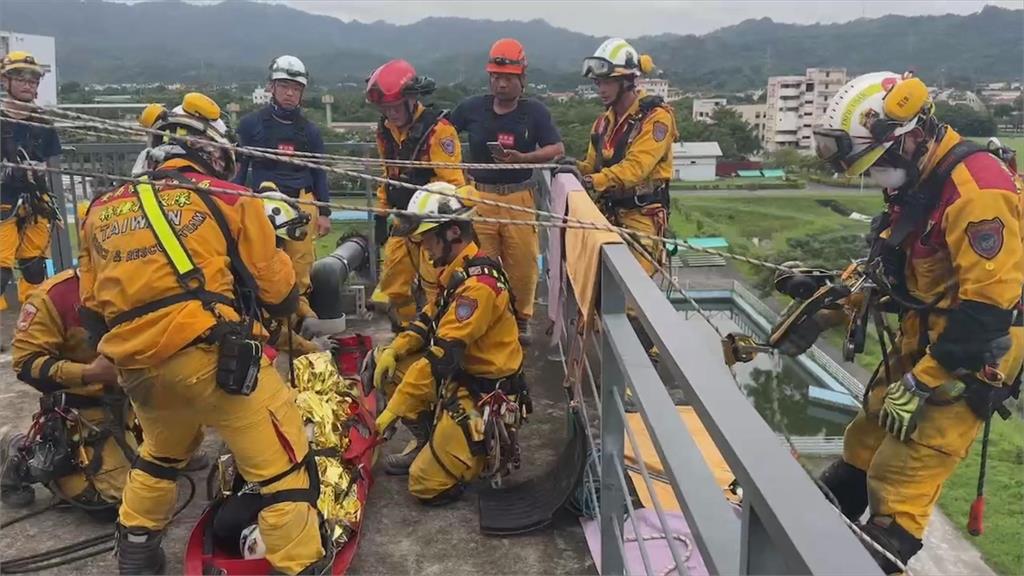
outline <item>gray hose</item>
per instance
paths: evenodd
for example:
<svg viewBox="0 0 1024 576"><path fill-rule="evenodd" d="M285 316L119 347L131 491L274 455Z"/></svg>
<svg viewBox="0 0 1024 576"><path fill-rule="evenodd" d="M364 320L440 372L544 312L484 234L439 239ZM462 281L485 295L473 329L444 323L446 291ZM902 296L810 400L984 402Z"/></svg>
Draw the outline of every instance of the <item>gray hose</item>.
<svg viewBox="0 0 1024 576"><path fill-rule="evenodd" d="M334 319L343 316L342 290L351 272L366 265L368 258L368 241L364 236L356 235L342 240L332 253L316 261L311 269L310 278L311 285L310 304L314 312L322 319Z"/></svg>

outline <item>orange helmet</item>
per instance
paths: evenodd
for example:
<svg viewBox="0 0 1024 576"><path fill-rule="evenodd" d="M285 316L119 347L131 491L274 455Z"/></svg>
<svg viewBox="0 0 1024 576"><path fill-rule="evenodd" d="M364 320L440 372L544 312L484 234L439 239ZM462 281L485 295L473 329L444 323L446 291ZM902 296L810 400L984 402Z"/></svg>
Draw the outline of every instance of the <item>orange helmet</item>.
<svg viewBox="0 0 1024 576"><path fill-rule="evenodd" d="M489 73L498 73L522 75L526 72L527 60L523 46L519 41L509 38L503 38L495 42L490 49L488 62L485 69Z"/></svg>

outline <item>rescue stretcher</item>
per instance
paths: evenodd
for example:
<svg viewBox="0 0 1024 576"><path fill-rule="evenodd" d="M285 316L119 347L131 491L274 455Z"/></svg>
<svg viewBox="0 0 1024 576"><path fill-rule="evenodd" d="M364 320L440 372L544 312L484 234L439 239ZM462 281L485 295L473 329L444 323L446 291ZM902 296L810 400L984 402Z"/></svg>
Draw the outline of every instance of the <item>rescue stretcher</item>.
<svg viewBox="0 0 1024 576"><path fill-rule="evenodd" d="M353 561L360 541L362 515L373 480L372 469L377 442L375 421L378 409L377 397L372 388L372 382L358 374L364 356L369 350L368 337L357 336L339 336L333 338L340 346L334 358L340 373L347 379L359 381L360 397L352 405L352 418L347 429L348 444L341 457L342 462L359 474L354 479L356 497L360 504L360 521L351 527L351 531L344 543L337 548L330 574L336 575L345 574ZM235 553L228 552L215 545L212 528L218 502L211 502L192 529L186 545L183 572L189 576L216 574L224 576L266 574L270 572L272 566L263 558L246 559Z"/></svg>

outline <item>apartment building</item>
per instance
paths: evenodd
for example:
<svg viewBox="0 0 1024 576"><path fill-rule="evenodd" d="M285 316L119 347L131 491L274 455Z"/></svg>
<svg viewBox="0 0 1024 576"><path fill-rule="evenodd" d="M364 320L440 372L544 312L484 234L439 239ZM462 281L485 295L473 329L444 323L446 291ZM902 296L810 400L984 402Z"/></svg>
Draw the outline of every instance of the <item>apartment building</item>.
<svg viewBox="0 0 1024 576"><path fill-rule="evenodd" d="M769 78L767 88L766 119L763 135L763 146L769 152L785 147L789 147L807 150L812 148L812 127L823 115L831 99L848 80L845 68L808 68L803 76L777 76Z"/></svg>

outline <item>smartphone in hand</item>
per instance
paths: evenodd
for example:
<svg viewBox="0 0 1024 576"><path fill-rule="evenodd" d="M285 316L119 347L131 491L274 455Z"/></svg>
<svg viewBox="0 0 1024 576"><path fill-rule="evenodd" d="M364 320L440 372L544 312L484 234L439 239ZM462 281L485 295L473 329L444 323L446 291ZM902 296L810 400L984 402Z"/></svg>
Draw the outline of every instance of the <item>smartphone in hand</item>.
<svg viewBox="0 0 1024 576"><path fill-rule="evenodd" d="M506 151L500 143L496 141L487 142L487 146L493 157L497 159L501 159L506 155Z"/></svg>

